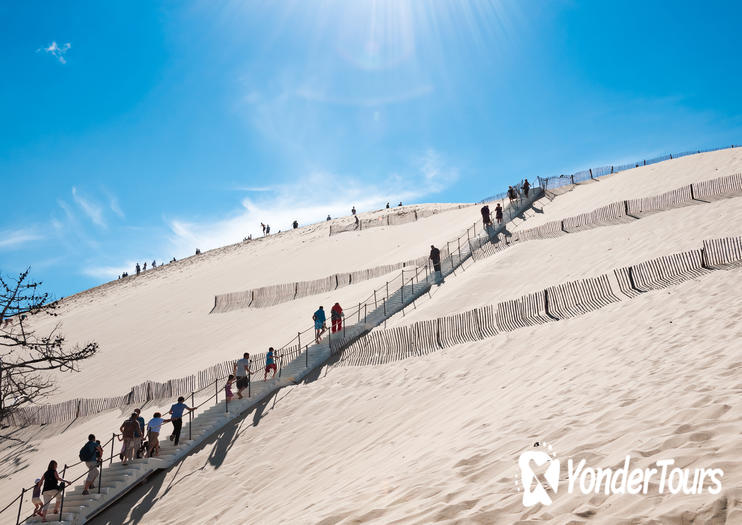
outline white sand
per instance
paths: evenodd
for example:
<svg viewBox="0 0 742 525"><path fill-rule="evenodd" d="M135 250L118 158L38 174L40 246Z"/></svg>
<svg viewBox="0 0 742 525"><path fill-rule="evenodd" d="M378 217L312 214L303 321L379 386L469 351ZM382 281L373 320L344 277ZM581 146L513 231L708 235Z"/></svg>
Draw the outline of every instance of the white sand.
<svg viewBox="0 0 742 525"><path fill-rule="evenodd" d="M612 274L613 269L635 264L664 255L701 248L704 239L742 235L742 196L665 211L627 223L596 228L555 238L522 242L505 251L465 266L465 270L447 278L450 285L432 289L432 299L427 296L417 302L415 309L406 310L404 317L398 316L388 323L389 327L466 311L478 306L494 304L566 282L608 273Z"/></svg>
<svg viewBox="0 0 742 525"><path fill-rule="evenodd" d="M526 223L519 224L512 229L536 227L550 221L587 212L616 201L655 195L693 183L742 172L742 147L714 152L703 153L641 167L598 178L597 182L589 181L580 184L576 190L564 194L544 207L545 213L538 215Z"/></svg>
<svg viewBox="0 0 742 525"><path fill-rule="evenodd" d="M83 295L64 306L59 317L39 325L41 331L50 329L52 322L62 321L64 334L70 342L94 340L100 344L100 354L80 365L81 373L60 375L58 382L58 392L49 400L53 402L79 397L101 397L124 394L133 386L147 380L160 381L192 374L215 363L241 356L243 352L262 353L270 346L278 347L289 342L300 331L310 327L312 314L321 303L328 312L336 300L349 310L396 274L367 281L329 293L309 297L269 308L237 310L229 313L209 315L216 294L287 282L310 279L411 259L428 253L431 242L442 242L460 235L478 217L478 208L466 208L440 214L405 225L384 227L329 236L327 224L322 224L211 253L120 283Z"/></svg>
<svg viewBox="0 0 742 525"><path fill-rule="evenodd" d="M429 522L508 523L525 520L579 523L588 519L601 523L706 521L716 505L729 523L742 522L739 446L742 416L737 402L741 389L740 270L721 272L611 306L583 317L509 333L495 338L380 367L334 369L314 383L283 390L258 421L250 416L172 471L157 477L106 516L109 523L286 523ZM296 330L306 328L316 304L365 298L375 281L269 308L208 315L214 294L323 276L416 257L427 252L430 243L452 239L480 217L475 207L404 225L328 237L322 227L219 252L129 283L84 296L64 308L64 331L71 340L97 339L103 349L79 374L63 376L57 400L80 396L117 395L145 379L165 379L191 373L248 349L257 352L290 339ZM700 239L740 233L740 203L732 199L663 213L629 223L543 241L531 241L476 265L448 282L413 314L428 319L579 277L699 246ZM596 466L617 466L629 452L642 467L660 458L673 457L683 466L722 467L724 492L717 496L593 496L558 494L553 506L524 510L513 484L518 454L535 440L551 441L559 458L583 457ZM740 172L742 151L732 150L694 156L626 172L583 187L546 205L544 215L528 220L525 227L589 210L619 199L651 195L688 183ZM84 421L14 432L31 443L2 451L0 490L5 502L40 475L49 459L73 460L90 430L104 439L120 424L121 414L110 412Z"/></svg>
<svg viewBox="0 0 742 525"><path fill-rule="evenodd" d="M315 383L284 390L258 422L249 417L173 471L155 478L98 523L118 523L147 509L143 523L185 523L195 515L200 523L389 523L393 522L426 523L451 520L468 523L508 523L530 519L561 523L581 523L579 512L595 513L596 523L676 523L709 520L713 505L726 505L728 524L742 521L742 461L738 455L742 410L738 407L741 327L733 321L741 314L742 279L729 272L718 272L703 279L612 306L584 317L527 330L381 367L337 368ZM659 459L673 458L682 466L724 468L723 493L717 496L659 496L655 485L651 496L590 496L559 494L551 507L525 511L513 486L518 455L538 439L552 443L559 458L586 458L592 465L617 467L628 453L642 469Z"/></svg>

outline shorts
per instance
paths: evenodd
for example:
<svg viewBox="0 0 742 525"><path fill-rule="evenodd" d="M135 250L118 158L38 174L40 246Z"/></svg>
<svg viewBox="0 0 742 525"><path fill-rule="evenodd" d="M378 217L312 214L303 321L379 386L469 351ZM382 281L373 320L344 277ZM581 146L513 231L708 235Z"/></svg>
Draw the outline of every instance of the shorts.
<svg viewBox="0 0 742 525"><path fill-rule="evenodd" d="M98 461L89 461L84 463L88 468L88 474L85 482L91 483L97 478L98 474Z"/></svg>
<svg viewBox="0 0 742 525"><path fill-rule="evenodd" d="M43 503L40 497L33 497L32 499L32 503L35 505L42 505Z"/></svg>
<svg viewBox="0 0 742 525"><path fill-rule="evenodd" d="M316 321L315 322L314 327L315 325L315 330L320 330L326 327L324 322Z"/></svg>
<svg viewBox="0 0 742 525"><path fill-rule="evenodd" d="M44 505L48 505L52 500L60 494L60 491L56 489L51 489L53 490L48 490L43 492L42 494L44 502Z"/></svg>
<svg viewBox="0 0 742 525"><path fill-rule="evenodd" d="M276 371L276 365L275 363L271 363L273 364L266 365L265 370L266 373L270 371L271 370Z"/></svg>
<svg viewBox="0 0 742 525"><path fill-rule="evenodd" d="M238 389L238 390L242 390L248 387L249 385L249 376L244 376L246 377L237 377L236 385Z"/></svg>

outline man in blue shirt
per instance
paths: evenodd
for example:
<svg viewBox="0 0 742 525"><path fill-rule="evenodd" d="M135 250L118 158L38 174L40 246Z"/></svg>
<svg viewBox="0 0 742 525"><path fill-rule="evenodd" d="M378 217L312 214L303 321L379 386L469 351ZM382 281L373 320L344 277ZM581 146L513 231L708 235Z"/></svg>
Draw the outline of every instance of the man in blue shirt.
<svg viewBox="0 0 742 525"><path fill-rule="evenodd" d="M313 316L315 332L315 339L317 344L319 344L322 335L326 329L326 316L324 311L323 306L319 306L319 309L315 312Z"/></svg>
<svg viewBox="0 0 742 525"><path fill-rule="evenodd" d="M275 362L275 352L273 347L270 347L266 356L266 365L265 369L264 380L266 380L268 372L273 369L273 374L272 378L275 377L277 369Z"/></svg>
<svg viewBox="0 0 742 525"><path fill-rule="evenodd" d="M170 437L170 440L174 441L174 445L177 446L179 442L179 439L182 427L182 417L185 410L192 412L197 408L189 408L184 402L185 398L181 395L178 399L178 403L171 406L169 413L171 416L171 421L173 425L173 433Z"/></svg>

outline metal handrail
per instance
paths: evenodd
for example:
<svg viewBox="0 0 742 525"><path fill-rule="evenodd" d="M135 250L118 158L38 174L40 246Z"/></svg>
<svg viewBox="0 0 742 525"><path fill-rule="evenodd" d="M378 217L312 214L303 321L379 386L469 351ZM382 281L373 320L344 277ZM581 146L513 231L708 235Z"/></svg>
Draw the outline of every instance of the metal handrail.
<svg viewBox="0 0 742 525"><path fill-rule="evenodd" d="M360 324L360 317L361 309L364 309L364 323L366 322L368 305L374 304L374 310L378 310L379 292L385 292L382 298L385 315L387 314L386 307L389 297L400 291L402 298L402 312L405 308L404 299L404 288L407 284L411 284L414 292L414 279L418 279L424 268L426 272L425 282L429 280L429 274L430 260L423 266L418 266L402 268L399 277L399 287L393 289L390 295L389 288L390 284L394 285L398 277L395 277L376 289L364 300L351 308L346 316L346 320L355 314L358 320L356 324ZM286 362L293 362L293 357L297 357L302 354L301 335L314 329L313 325L300 332L287 343L280 347L276 351L278 363L278 375L281 376L284 357L292 357ZM462 253L461 241L465 236L467 240L465 246L469 247L468 256L473 256L470 238L470 230L476 231L476 222L474 225L467 228L465 232L456 239L454 251L451 251L447 242L447 257L450 261L452 271L456 271L453 263L454 256L458 254L458 266L462 265L464 260ZM227 375L214 380L215 393L196 405L193 401L195 394L212 387L211 383L191 392L192 404L196 410L214 398L218 404L218 383L220 379L226 379ZM23 489L20 495L15 498L4 508L0 512L1 513L9 508L20 498L20 505L22 506L24 493L35 486ZM113 442L118 435L114 433L106 443L101 445L101 449ZM303 352L306 352L307 366L308 366L309 345L305 345ZM80 461L71 465L65 465L65 470L84 463ZM414 272L412 276L405 280L405 270ZM69 484L74 483L87 474L83 473ZM250 374L259 372L259 367L254 370L250 369ZM189 434L192 428L192 417L189 424ZM328 340L331 336L332 331L328 330ZM508 207L512 218L512 207ZM298 344L292 349L295 340ZM228 399L225 406L228 412ZM101 459L101 478L102 476L102 457ZM113 445L110 461L113 457ZM65 495L62 495L62 506ZM344 321L343 325L344 329L346 325ZM98 485L100 490L100 478ZM285 351L288 347L291 350ZM19 515L21 510L19 506Z"/></svg>

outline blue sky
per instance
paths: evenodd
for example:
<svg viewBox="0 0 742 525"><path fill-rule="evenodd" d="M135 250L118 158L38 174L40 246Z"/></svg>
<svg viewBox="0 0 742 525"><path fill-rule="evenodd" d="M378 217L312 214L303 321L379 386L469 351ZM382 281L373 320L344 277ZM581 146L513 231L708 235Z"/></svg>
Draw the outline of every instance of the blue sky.
<svg viewBox="0 0 742 525"><path fill-rule="evenodd" d="M347 212L353 204L361 211L401 200L406 203L473 201L502 190L509 182L684 150L742 142L741 41L737 33L742 7L739 2L457 1L292 1L218 2L7 2L0 4L0 170L4 211L0 217L0 273L10 275L31 265L33 276L59 297L108 280L140 261L159 261L238 241L268 221L274 231L288 228L294 217L303 224Z"/></svg>

